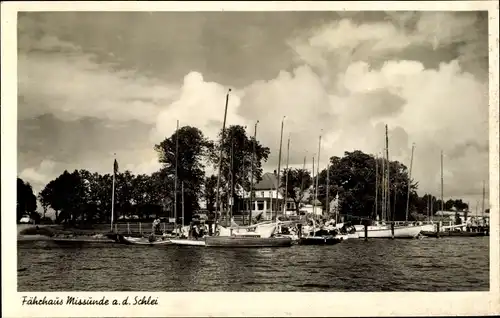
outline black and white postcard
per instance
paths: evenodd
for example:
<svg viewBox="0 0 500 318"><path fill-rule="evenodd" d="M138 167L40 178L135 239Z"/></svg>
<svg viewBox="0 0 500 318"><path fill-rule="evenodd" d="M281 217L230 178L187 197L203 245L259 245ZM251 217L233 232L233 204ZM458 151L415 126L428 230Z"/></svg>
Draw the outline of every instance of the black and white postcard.
<svg viewBox="0 0 500 318"><path fill-rule="evenodd" d="M500 314L499 282L498 1L366 2L101 2L34 2L2 3L2 305L5 317L80 316L352 316Z"/></svg>

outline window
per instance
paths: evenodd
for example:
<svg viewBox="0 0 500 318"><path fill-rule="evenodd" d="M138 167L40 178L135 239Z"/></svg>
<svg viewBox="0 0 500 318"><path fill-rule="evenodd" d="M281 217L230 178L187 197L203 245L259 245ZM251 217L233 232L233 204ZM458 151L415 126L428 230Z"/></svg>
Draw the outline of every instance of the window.
<svg viewBox="0 0 500 318"><path fill-rule="evenodd" d="M265 196L264 191L261 191L261 197L264 197Z"/></svg>
<svg viewBox="0 0 500 318"><path fill-rule="evenodd" d="M257 204L257 210L260 211L264 210L264 202L260 201L258 201Z"/></svg>

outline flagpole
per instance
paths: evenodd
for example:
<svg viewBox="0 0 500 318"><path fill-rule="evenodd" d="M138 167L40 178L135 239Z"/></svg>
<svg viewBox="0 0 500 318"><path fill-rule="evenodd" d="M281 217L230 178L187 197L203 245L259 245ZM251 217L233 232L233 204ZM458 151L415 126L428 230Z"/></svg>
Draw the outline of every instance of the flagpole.
<svg viewBox="0 0 500 318"><path fill-rule="evenodd" d="M113 171L112 190L112 196L111 215L111 232L113 231L114 215L114 206L115 198L114 200L115 192L115 182L117 166L116 156L114 160ZM115 156L117 155L115 154L114 154Z"/></svg>

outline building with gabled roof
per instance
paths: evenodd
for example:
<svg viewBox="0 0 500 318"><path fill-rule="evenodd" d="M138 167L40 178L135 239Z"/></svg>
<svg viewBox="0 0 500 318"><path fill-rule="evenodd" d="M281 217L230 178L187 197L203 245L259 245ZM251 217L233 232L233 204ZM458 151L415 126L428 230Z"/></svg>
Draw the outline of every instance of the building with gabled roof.
<svg viewBox="0 0 500 318"><path fill-rule="evenodd" d="M261 181L254 185L254 190L255 196L252 204L252 216L255 217L262 213L263 219L267 220L272 219L274 210L274 212L278 211L278 216L283 214L283 206L284 198L282 194L277 191L278 183L278 179L276 171L272 173L268 172L263 174ZM314 209L312 204L301 204L301 211L305 213L313 213L313 211L317 214L322 214L321 204L318 200ZM294 215L296 212L295 202L291 199L287 199L287 204L285 213L288 215ZM250 193L247 191L244 195L246 203L245 206L249 207ZM309 195L309 191L306 190L305 198ZM248 207L245 212L248 213Z"/></svg>

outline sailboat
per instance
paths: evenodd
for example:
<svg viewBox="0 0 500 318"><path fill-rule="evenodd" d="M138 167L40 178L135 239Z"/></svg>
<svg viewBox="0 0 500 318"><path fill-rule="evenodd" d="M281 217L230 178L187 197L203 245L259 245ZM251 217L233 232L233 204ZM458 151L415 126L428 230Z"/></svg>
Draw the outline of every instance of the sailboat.
<svg viewBox="0 0 500 318"><path fill-rule="evenodd" d="M262 224L258 224L240 227L231 219L230 227L225 227L216 223L215 232L213 236L206 236L200 240L194 240L190 239L184 240L171 240L173 244L182 245L193 245L211 247L288 247L292 245L292 240L289 238L284 238L272 237L276 229L277 223ZM220 180L222 168L222 162L223 148L221 147L219 159L219 164L217 184L216 203L216 209L220 209ZM224 140L225 129L229 96L230 88L226 96L224 117L222 129L222 140ZM255 150L256 134L258 120L255 125L254 140L254 152ZM253 186L253 155L252 157L252 188ZM251 222L251 213L250 215L250 224ZM253 189L250 190L251 195Z"/></svg>
<svg viewBox="0 0 500 318"><path fill-rule="evenodd" d="M469 237L486 236L486 232L469 232L463 229L468 225L464 224L459 224L455 225L446 226L438 227L434 227L434 224L432 229L427 229L423 230L421 234L427 237L439 237L444 236L465 237ZM443 195L444 190L443 171L443 153L441 150L441 210L444 211L444 193ZM484 183L483 185L483 208L484 206ZM464 221L467 222L467 220Z"/></svg>
<svg viewBox="0 0 500 318"><path fill-rule="evenodd" d="M263 222L252 225L251 222L251 213L250 215L250 226L240 226L233 221L232 219L229 227L225 227L221 225L218 226L218 235L205 238L206 246L209 247L290 247L292 244L292 239L289 237L275 236L279 223L278 217L275 222L271 221ZM250 193L252 197L253 189L253 153L252 160L252 179ZM254 138L254 144L256 141L257 122L255 125ZM254 145L254 152L255 150L255 143Z"/></svg>
<svg viewBox="0 0 500 318"><path fill-rule="evenodd" d="M390 209L390 201L389 172L390 166L388 146L388 126L385 124L385 156L382 161L382 205L381 222L377 221L374 225L367 226L367 228L363 225L355 225L356 232L358 232L359 238L365 238L367 234L368 238L415 238L419 236L422 230L428 229L430 225L422 225L408 224L402 225L388 224L384 221L391 215L392 215ZM413 148L412 151L412 157L411 161L413 161ZM378 207L378 201L374 204ZM376 167L378 171L378 162ZM378 192L378 183L376 186Z"/></svg>
<svg viewBox="0 0 500 318"><path fill-rule="evenodd" d="M243 237L252 238L268 238L272 237L276 230L277 226L274 222L264 222L252 225L251 222L251 207L249 217L250 221L250 225L246 226L240 226L231 219L229 226L218 225L217 230L219 231L217 236L224 237L229 237L233 236L243 238ZM251 183L250 196L254 195L253 194L253 178L255 150L255 146L257 130L257 126L259 122L258 120L255 124L254 133L254 141L252 158L251 167Z"/></svg>

